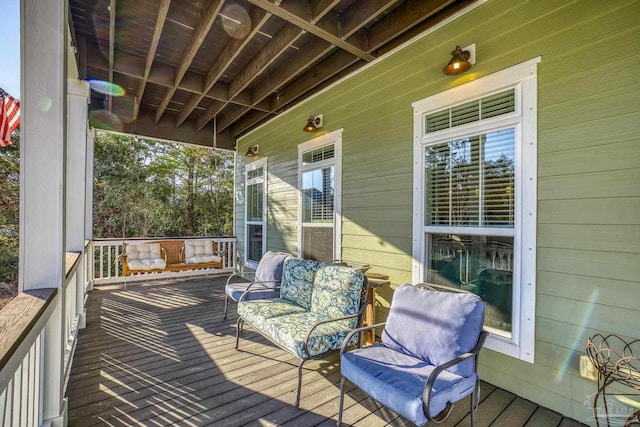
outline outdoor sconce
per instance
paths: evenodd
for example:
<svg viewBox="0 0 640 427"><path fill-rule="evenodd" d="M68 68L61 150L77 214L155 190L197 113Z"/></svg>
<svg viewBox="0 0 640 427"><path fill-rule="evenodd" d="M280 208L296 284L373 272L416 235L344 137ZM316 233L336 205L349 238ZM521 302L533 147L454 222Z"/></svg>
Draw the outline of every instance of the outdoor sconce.
<svg viewBox="0 0 640 427"><path fill-rule="evenodd" d="M323 118L322 114L320 114L316 116L310 116L307 125L302 129L306 132L315 132L320 128L323 126Z"/></svg>
<svg viewBox="0 0 640 427"><path fill-rule="evenodd" d="M254 157L259 151L259 145L257 144L253 146L249 146L246 153L245 154L246 157Z"/></svg>
<svg viewBox="0 0 640 427"><path fill-rule="evenodd" d="M461 46L456 46L455 50L451 52L452 57L448 64L443 69L443 73L449 75L457 75L469 70L475 62L475 44L464 48L464 50L459 47Z"/></svg>

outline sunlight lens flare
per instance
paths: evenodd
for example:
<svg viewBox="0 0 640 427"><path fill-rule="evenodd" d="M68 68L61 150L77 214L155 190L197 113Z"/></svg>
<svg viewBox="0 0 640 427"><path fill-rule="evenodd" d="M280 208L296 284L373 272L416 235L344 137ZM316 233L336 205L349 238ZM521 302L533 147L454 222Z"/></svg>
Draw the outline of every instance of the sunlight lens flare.
<svg viewBox="0 0 640 427"><path fill-rule="evenodd" d="M110 112L106 110L94 110L89 113L89 119L91 126L107 130L118 131L124 131L124 125L121 119L117 115Z"/></svg>
<svg viewBox="0 0 640 427"><path fill-rule="evenodd" d="M247 36L251 28L251 20L246 10L242 6L232 3L223 8L220 14L222 21L222 25L224 29L231 38L242 39Z"/></svg>
<svg viewBox="0 0 640 427"><path fill-rule="evenodd" d="M95 91L105 95L117 97L124 96L126 92L122 87L114 83L102 80L90 79L88 82L91 89Z"/></svg>

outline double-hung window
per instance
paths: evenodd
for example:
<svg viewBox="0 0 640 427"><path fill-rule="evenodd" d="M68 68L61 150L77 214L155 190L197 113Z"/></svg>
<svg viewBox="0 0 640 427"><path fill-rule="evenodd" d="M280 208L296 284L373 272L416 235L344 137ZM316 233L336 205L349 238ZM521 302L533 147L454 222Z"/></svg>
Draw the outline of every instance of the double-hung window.
<svg viewBox="0 0 640 427"><path fill-rule="evenodd" d="M341 156L341 129L334 132L321 136L298 146L299 186L300 191L299 230L299 253L301 257L322 261L331 261L340 257Z"/></svg>
<svg viewBox="0 0 640 427"><path fill-rule="evenodd" d="M256 268L265 251L266 231L266 177L267 159L263 158L245 166L245 192L246 196L245 213L245 255L246 265L252 268Z"/></svg>
<svg viewBox="0 0 640 427"><path fill-rule="evenodd" d="M433 283L467 290L479 295L486 304L485 328L493 333L487 343L488 347L525 360L533 361L535 305L536 168L536 65L539 60L535 59L446 91L414 103L414 189L414 281Z"/></svg>

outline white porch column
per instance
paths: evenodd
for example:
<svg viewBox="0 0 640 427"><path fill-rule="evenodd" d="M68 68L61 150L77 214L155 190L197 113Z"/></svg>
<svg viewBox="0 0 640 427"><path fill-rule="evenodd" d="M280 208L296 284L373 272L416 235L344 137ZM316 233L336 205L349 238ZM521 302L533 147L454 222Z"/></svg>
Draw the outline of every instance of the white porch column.
<svg viewBox="0 0 640 427"><path fill-rule="evenodd" d="M63 358L66 339L63 332L65 255L65 187L66 165L66 80L67 14L68 2L64 0L21 0L21 141L20 236L19 285L21 290L56 287L58 291L55 311L45 329L43 352L44 363L42 405L43 420L51 421L53 425L66 425L66 402L63 398Z"/></svg>
<svg viewBox="0 0 640 427"><path fill-rule="evenodd" d="M85 197L84 201L85 205L84 234L85 240L92 241L93 237L93 219L92 215L93 211L93 166L94 148L95 130L92 128L87 131L86 150L86 166L85 171L86 175L85 180ZM92 290L94 274L93 267L94 254L92 245L89 255L91 257L91 261L87 265L92 267L89 271L86 271L85 277L87 290Z"/></svg>
<svg viewBox="0 0 640 427"><path fill-rule="evenodd" d="M84 253L86 207L85 203L87 158L87 126L88 104L90 90L87 82L76 79L68 79L67 84L68 93L67 98L68 105L67 128L67 170L66 193L66 251ZM85 270L86 263L82 254L78 267L75 288L76 295L75 302L76 312L79 328L84 328L86 324L86 313L84 307L84 290L87 272Z"/></svg>

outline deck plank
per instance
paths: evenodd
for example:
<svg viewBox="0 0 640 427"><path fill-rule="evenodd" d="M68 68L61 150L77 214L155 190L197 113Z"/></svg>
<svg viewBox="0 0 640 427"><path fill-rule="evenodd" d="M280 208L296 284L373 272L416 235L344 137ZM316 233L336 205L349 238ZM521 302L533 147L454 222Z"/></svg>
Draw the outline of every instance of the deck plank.
<svg viewBox="0 0 640 427"><path fill-rule="evenodd" d="M87 303L87 328L80 332L67 391L69 399L69 426L203 425L228 426L334 426L337 419L340 376L337 354L325 360L306 362L303 374L303 385L300 408L294 407L298 360L269 342L249 328L242 333L239 350L235 349L236 314L232 305L228 319L223 319L224 276L191 279L164 280L132 285L122 288L97 289L90 293ZM476 425L515 426L582 425L487 383L482 383L481 401L476 418ZM411 425L408 421L378 404L347 382L343 425L374 426L400 426ZM442 427L469 425L469 405L466 399L457 404Z"/></svg>

